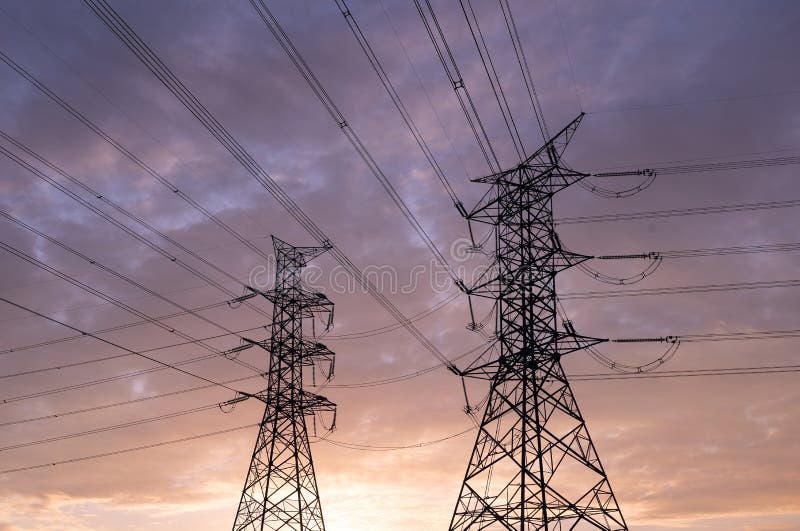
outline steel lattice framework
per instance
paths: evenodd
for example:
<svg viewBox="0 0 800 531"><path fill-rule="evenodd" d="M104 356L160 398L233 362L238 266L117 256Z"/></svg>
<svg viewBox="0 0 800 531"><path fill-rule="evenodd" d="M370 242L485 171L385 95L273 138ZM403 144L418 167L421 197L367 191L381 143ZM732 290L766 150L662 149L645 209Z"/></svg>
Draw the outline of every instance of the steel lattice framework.
<svg viewBox="0 0 800 531"><path fill-rule="evenodd" d="M321 314L327 315L329 327L333 316L333 304L323 294L306 291L301 286L300 272L307 262L331 247L293 247L273 236L276 260L276 277L274 289L266 291L248 288L252 292L236 300L262 295L274 304L270 338L265 341L250 341L270 352L267 388L265 392L244 396L239 399L256 398L265 403L265 409L233 527L234 531L278 530L285 531L321 531L325 529L309 441L306 419L322 411L331 412L335 424L335 404L303 389L304 366L327 365L326 379L332 378L334 354L323 345L303 338L303 321Z"/></svg>
<svg viewBox="0 0 800 531"><path fill-rule="evenodd" d="M463 371L461 375L491 380L489 397L449 530L514 530L518 531L584 529L626 530L627 527L560 362L562 356L604 340L577 335L568 321L560 331L557 325L556 274L590 258L563 249L554 229L552 202L555 194L588 176L567 167L560 158L583 117L583 113L516 168L472 181L493 185L467 218L495 226L497 268L485 281L474 284L467 292L497 301L496 322L499 354L491 359L479 358Z"/></svg>

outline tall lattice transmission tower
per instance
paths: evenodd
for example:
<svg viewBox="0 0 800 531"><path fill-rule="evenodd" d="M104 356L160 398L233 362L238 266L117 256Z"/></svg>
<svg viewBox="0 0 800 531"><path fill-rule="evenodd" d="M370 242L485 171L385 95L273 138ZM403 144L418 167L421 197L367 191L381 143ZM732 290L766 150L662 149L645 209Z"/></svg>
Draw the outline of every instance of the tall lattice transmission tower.
<svg viewBox="0 0 800 531"><path fill-rule="evenodd" d="M552 207L553 195L588 176L564 165L562 155L584 115L580 115L536 152L513 169L473 180L492 186L466 218L494 226L497 268L467 291L471 294L492 299L497 304L496 329L499 356L481 357L460 373L465 376L490 380L490 392L449 530L624 530L628 529L571 389L560 360L562 356L604 340L577 335L568 320L558 329L555 275L590 258L563 249L554 228Z"/></svg>
<svg viewBox="0 0 800 531"><path fill-rule="evenodd" d="M239 302L260 295L274 303L270 338L263 341L246 340L231 352L257 345L270 353L266 391L243 395L230 402L256 398L266 403L264 413L233 526L234 531L278 530L287 531L325 531L324 523L308 435L307 418L315 418L316 413L327 412L333 416L329 429L334 427L336 406L325 398L302 389L304 369L319 367L328 381L332 377L334 355L324 344L303 338L303 321L321 316L327 317L327 327L331 325L333 317L333 303L322 294L308 291L301 286L301 270L308 262L331 247L294 247L273 236L276 262L274 289L263 291L248 286L249 293L231 302Z"/></svg>

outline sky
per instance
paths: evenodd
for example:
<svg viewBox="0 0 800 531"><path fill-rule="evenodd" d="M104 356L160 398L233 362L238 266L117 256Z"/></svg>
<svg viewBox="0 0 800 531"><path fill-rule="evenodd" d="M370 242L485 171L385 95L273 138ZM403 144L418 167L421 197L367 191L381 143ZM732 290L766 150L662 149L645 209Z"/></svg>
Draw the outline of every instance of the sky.
<svg viewBox="0 0 800 531"><path fill-rule="evenodd" d="M263 405L244 401L227 414L215 405L234 397L231 391L216 387L175 394L204 382L133 355L90 336L51 342L87 331L169 363L204 356L183 368L216 381L242 378L235 387L255 393L264 383L249 370L184 340L138 316L169 316L181 306L206 310L162 319L167 327L223 351L239 344L231 329L264 339L272 308L266 300L232 309L224 301L272 275L270 234L298 246L315 242L83 3L9 0L0 4L0 51L163 179L153 177L5 64L0 64L1 298L0 322L0 472L109 453L115 455L0 474L0 530L220 529L232 525ZM588 172L800 155L800 69L796 69L800 4L788 1L510 0L548 126L554 131L586 112L565 157L571 167ZM424 313L415 324L445 355L455 359L485 341L467 328L468 304L436 269L433 257L299 75L248 1L112 1L113 7L250 154L355 264L374 273L384 294L408 316ZM573 390L629 527L640 530L800 530L800 411L797 372L673 378L575 379ZM408 446L449 437L470 428L459 378L440 368L386 386L349 386L414 373L440 363L366 294L351 288L332 257L324 254L307 270L306 283L336 302L335 327L326 333L317 321L315 333L337 354L335 379L319 392L338 404L337 429L329 440L371 446ZM577 186L559 193L553 206L560 238L572 251L601 255L796 243L797 209L792 207L604 222L558 223L574 217L800 199L796 168L790 165L658 176L649 188L625 199L605 199ZM796 251L665 258L656 272L634 286L608 286L572 269L557 278L566 312L582 334L608 339L797 329L797 287L586 298L567 297L572 293L800 279ZM437 246L465 276L485 265L486 256L462 254L466 226L409 133L333 1L266 2L340 110ZM320 440L311 446L328 530L443 530L449 522L476 433L468 432L437 444L392 451L357 451ZM483 195L486 186L469 181L489 172L412 2L352 0L348 5L459 197L469 208ZM433 5L503 166L518 162L458 3L435 0ZM684 342L662 371L797 365L796 337L749 341ZM500 11L494 2L473 2L528 152L542 142ZM660 357L666 345L605 343L598 348L616 362L637 365ZM609 371L580 351L562 360L571 377ZM590 266L610 276L636 276L647 261L595 261ZM128 306L128 312L63 280L64 274ZM268 354L250 348L239 360L266 369ZM617 190L636 186L638 177L591 181ZM115 452L213 432L217 435L131 452ZM21 252L63 274L61 278L18 257ZM486 392L485 383L470 382L470 395L476 403ZM154 417L164 418L113 430L102 429Z"/></svg>

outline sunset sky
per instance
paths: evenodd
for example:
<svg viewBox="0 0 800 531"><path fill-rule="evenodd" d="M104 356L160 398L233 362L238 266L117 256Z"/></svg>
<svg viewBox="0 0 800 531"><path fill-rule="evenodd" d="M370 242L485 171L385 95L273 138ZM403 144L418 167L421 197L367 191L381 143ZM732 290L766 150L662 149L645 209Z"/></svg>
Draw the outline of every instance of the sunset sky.
<svg viewBox="0 0 800 531"><path fill-rule="evenodd" d="M185 340L151 323L120 327L143 319L63 280L66 275L152 318L203 306L204 320L189 314L163 319L166 326L223 351L240 343L227 329L263 340L272 310L267 300L232 309L224 301L273 274L271 234L297 246L317 243L81 1L5 0L0 6L0 131L0 298L0 332L0 531L171 529L201 531L230 528L264 407L248 400L226 414L215 405L234 396L220 387L177 393L205 383L151 362L89 336L21 349L87 331L170 364L201 356L184 369L253 393L266 384L247 369L193 344L163 348ZM547 123L553 132L587 112L565 156L570 165L584 172L800 156L800 2L772 0L510 0ZM676 377L586 378L610 371L581 351L562 360L628 525L634 530L800 530L800 335L757 340L683 341L675 357L656 371L694 371ZM445 355L454 360L486 340L467 328L468 301L438 273L431 254L330 117L246 0L109 0L110 4L280 186L356 265L376 271L384 294L409 317L433 309L415 324ZM602 198L576 186L558 194L554 206L559 236L566 247L590 256L782 244L792 250L665 259L655 273L632 287L600 284L576 268L558 276L566 312L581 334L605 338L647 338L798 329L800 184L796 164L660 176L644 191L625 199ZM440 363L367 294L351 288L332 256L322 255L307 272L306 283L336 303L335 328L320 337L337 354L335 379L319 392L338 404L337 431L311 446L328 531L431 531L447 529L476 434L473 430L434 445L388 450L449 437L469 429L460 379L441 367L392 384L352 386L415 373ZM463 256L467 228L383 88L333 0L265 1L345 117L435 243L466 277L486 263L486 256ZM487 189L469 180L489 172L412 0L352 0L347 3L459 197L471 208ZM518 162L458 2L432 2L503 166ZM474 0L481 26L528 152L542 142L498 2ZM576 224L573 218L779 201L795 206ZM606 343L598 350L618 362L634 365L657 359L668 347L657 343ZM791 280L778 286L716 291L586 297L586 293ZM590 266L611 276L636 276L648 261L593 261ZM704 375L701 370L790 366L787 373ZM83 124L7 64L13 63L82 116ZM35 467L213 433L223 433L163 446L50 466ZM89 123L153 170L160 182L85 125ZM593 179L592 183L620 190L637 185L639 177ZM239 359L266 370L268 353L250 348ZM248 247L202 214L203 208L249 242ZM487 390L485 382L471 382L470 397L478 402ZM103 429L163 415L162 419L111 430ZM166 240L122 212L128 212L172 240ZM35 156L70 174L73 182Z"/></svg>

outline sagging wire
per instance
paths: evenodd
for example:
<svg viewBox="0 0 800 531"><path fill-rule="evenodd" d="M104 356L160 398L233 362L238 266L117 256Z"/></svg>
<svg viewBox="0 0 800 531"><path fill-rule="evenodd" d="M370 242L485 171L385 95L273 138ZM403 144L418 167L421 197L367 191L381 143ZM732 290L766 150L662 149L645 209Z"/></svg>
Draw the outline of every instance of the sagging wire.
<svg viewBox="0 0 800 531"><path fill-rule="evenodd" d="M242 289L243 293L242 295L226 302L231 309L236 309L240 307L246 300L256 297L259 293L244 285Z"/></svg>
<svg viewBox="0 0 800 531"><path fill-rule="evenodd" d="M238 394L235 398L219 403L218 406L221 412L227 414L232 413L238 403L245 401L251 397L244 394Z"/></svg>
<svg viewBox="0 0 800 531"><path fill-rule="evenodd" d="M645 190L651 186L657 177L657 173L652 169L644 169L640 170L623 172L609 172L589 175L595 177L634 176L639 175L645 178L638 184L629 188L621 190L615 190L592 184L583 180L579 181L578 185L582 188L598 196L609 199L619 199L631 197Z"/></svg>
<svg viewBox="0 0 800 531"><path fill-rule="evenodd" d="M638 374L650 372L671 360L677 352L681 343L679 337L675 336L665 336L656 338L640 338L610 339L609 342L620 343L670 343L665 353L650 362L640 365L631 365L617 362L600 352L593 346L584 347L592 358L599 363L616 372L624 374ZM556 299L557 308L557 312L567 328L572 330L572 321L568 319L565 309L560 299Z"/></svg>
<svg viewBox="0 0 800 531"><path fill-rule="evenodd" d="M649 259L651 261L647 268L641 272L627 277L614 277L600 272L584 263L577 264L577 268L588 276L602 283L621 286L638 283L656 272L663 262L663 258L659 252L651 252L649 253L630 255L619 255L597 256L593 258L600 260L642 259Z"/></svg>
<svg viewBox="0 0 800 531"><path fill-rule="evenodd" d="M674 336L665 336L667 337L648 339L625 339L609 340L613 342L628 343L665 342L669 344L664 354L653 360L644 364L638 365L633 365L617 362L603 354L594 347L590 346L586 348L591 357L600 364L616 372L623 374L639 374L653 371L671 360L677 352L681 343L678 337Z"/></svg>
<svg viewBox="0 0 800 531"><path fill-rule="evenodd" d="M253 343L246 340L242 337L240 337L240 345L224 351L222 353L227 359L232 360L238 359L240 351L246 350L253 347Z"/></svg>
<svg viewBox="0 0 800 531"><path fill-rule="evenodd" d="M305 394L311 398L319 400L317 404L313 404L304 411L305 416L312 416L312 433L314 437L318 437L324 439L336 430L337 410L335 405L331 405L322 397L309 393ZM228 414L232 412L238 404L252 398L267 403L266 399L262 393L258 393L254 394L238 391L236 396L232 399L219 403L218 406L221 412ZM321 416L319 421L322 427L325 431L325 435L321 436L317 436L317 413L324 411L332 413L331 423L327 425Z"/></svg>
<svg viewBox="0 0 800 531"><path fill-rule="evenodd" d="M588 276L598 281L606 284L622 286L638 283L653 274L659 268L663 261L661 254L657 252L647 252L649 253L631 254L607 255L593 256L589 258L600 260L614 260L647 259L652 261L643 272L627 277L616 277L605 274L589 266L584 262L580 262L576 264L577 268ZM562 243L557 233L553 233L554 242L557 248L569 252L573 252Z"/></svg>

